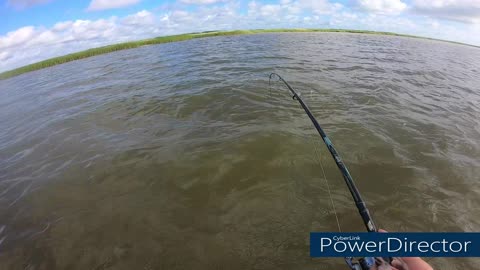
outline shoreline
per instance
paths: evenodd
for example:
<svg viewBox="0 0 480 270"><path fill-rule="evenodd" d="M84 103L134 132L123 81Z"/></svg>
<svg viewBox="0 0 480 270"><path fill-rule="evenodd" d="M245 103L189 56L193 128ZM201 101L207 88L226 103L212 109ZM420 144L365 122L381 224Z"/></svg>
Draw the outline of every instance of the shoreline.
<svg viewBox="0 0 480 270"><path fill-rule="evenodd" d="M73 61L121 50L131 49L149 45L168 43L189 40L199 38L203 38L219 36L229 36L268 33L293 33L291 32L308 33L320 32L327 33L347 33L360 34L379 35L405 37L414 38L437 41L480 48L479 46L472 45L463 43L432 38L388 32L382 32L363 30L333 29L259 29L255 30L244 30L222 31L210 31L198 32L152 38L135 41L125 42L89 49L82 51L61 56L48 59L38 62L0 73L0 80L6 79L37 70Z"/></svg>

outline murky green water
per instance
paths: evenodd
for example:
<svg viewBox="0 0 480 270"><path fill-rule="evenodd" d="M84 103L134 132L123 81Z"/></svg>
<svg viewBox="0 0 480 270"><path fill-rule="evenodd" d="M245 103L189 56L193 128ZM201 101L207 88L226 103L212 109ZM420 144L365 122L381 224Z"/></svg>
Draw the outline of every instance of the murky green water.
<svg viewBox="0 0 480 270"><path fill-rule="evenodd" d="M86 59L27 74L0 82L0 269L346 269L342 259L309 259L308 235L312 231L337 231L337 227L319 162L323 163L339 216L343 231L364 231L363 226L341 177L302 109L277 82L269 92L268 73L280 73L300 92L342 155L380 227L393 231L480 231L480 49L470 47L416 39L350 34L294 33L211 38L139 48ZM439 269L476 269L480 259L444 259L428 259Z"/></svg>

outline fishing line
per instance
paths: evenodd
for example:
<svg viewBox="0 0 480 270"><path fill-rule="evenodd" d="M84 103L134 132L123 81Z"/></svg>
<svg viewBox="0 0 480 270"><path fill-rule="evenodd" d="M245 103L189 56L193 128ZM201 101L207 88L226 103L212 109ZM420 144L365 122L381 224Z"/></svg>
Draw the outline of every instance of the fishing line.
<svg viewBox="0 0 480 270"><path fill-rule="evenodd" d="M331 208L334 214L338 229L339 232L342 232L341 226L339 220L338 213L337 213L335 204L333 198L329 182L325 172L322 159L321 148L322 147L318 141L316 140L310 140L311 144L312 143L316 158L320 166L322 173L325 185L326 186L330 202ZM310 100L313 100L313 95L314 91L310 88ZM298 94L301 95L301 93Z"/></svg>
<svg viewBox="0 0 480 270"><path fill-rule="evenodd" d="M326 175L325 170L323 164L321 152L321 147L320 143L316 140L309 140L312 142L316 158L319 164L322 171L323 178L326 186L331 206L332 209L335 217L339 233L340 232L342 232L340 224L338 215L331 191L331 190L328 179ZM313 100L313 90L310 90L310 99Z"/></svg>
<svg viewBox="0 0 480 270"><path fill-rule="evenodd" d="M338 216L334 202L331 192L330 186L327 178L325 172L319 151L320 151L319 148L320 146L318 142L314 142L314 147L315 153L319 162L322 172L327 189L332 208L332 209L334 213L338 228L339 232L343 231L341 229L341 228Z"/></svg>
<svg viewBox="0 0 480 270"><path fill-rule="evenodd" d="M307 140L312 143L314 150L316 158L319 164L322 171L323 177L327 190L332 210L334 214L338 229L339 232L342 232L339 220L334 201L332 195L331 190L328 179L326 175L322 160L321 158L322 156L320 152L321 146L318 141L314 140ZM269 89L268 96L272 95L271 94L272 88L271 82L271 78L270 76L269 83ZM313 101L313 93L314 91L310 89L310 96ZM304 137L304 141L308 139ZM301 95L301 93L298 94Z"/></svg>

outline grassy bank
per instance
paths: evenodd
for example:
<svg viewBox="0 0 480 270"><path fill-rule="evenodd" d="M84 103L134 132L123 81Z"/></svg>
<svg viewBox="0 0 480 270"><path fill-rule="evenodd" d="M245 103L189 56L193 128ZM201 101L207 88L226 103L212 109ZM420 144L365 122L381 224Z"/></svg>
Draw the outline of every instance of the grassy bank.
<svg viewBox="0 0 480 270"><path fill-rule="evenodd" d="M122 43L95 48L54 58L49 59L1 73L0 74L0 79L4 79L8 78L32 71L68 62L93 56L121 50L129 49L147 45L166 43L201 38L217 36L224 36L248 34L266 33L285 32L333 32L356 33L368 34L385 35L402 36L420 38L416 36L404 35L388 32L381 32L357 30L333 29L261 29L257 30L247 30L225 31L210 31L198 33L192 33L160 37L136 41Z"/></svg>

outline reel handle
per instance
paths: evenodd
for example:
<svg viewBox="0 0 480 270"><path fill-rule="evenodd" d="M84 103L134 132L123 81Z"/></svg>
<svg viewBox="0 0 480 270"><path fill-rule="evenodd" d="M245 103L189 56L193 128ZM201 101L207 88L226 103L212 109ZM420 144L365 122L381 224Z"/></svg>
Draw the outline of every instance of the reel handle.
<svg viewBox="0 0 480 270"><path fill-rule="evenodd" d="M345 259L351 270L390 270L392 269L391 262L391 258L373 257L367 257L356 259L349 257L345 258ZM409 269L404 269L407 270Z"/></svg>

